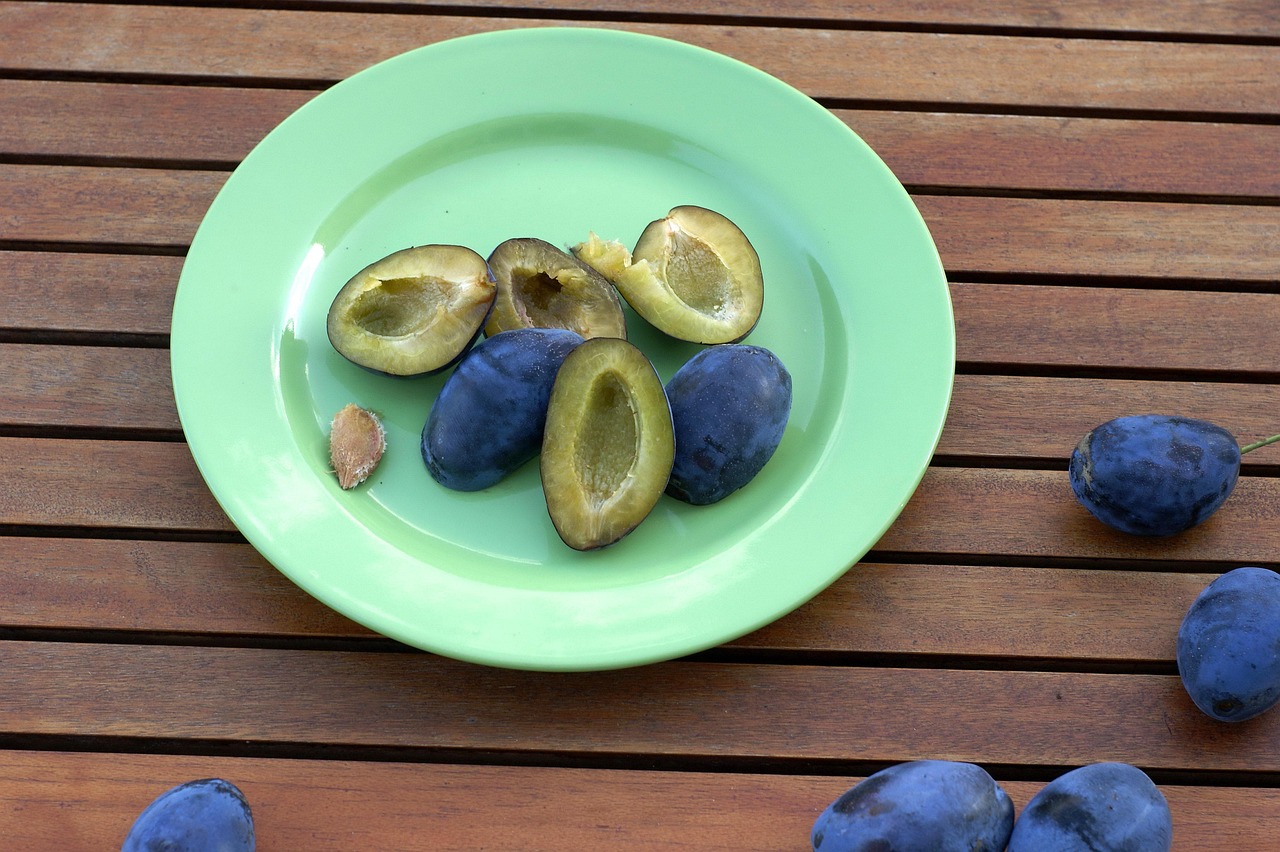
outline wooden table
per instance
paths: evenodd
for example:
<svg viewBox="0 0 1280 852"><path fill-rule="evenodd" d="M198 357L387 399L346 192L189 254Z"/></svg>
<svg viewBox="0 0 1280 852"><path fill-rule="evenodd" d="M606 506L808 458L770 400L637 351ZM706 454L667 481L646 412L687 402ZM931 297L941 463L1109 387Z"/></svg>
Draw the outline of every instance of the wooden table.
<svg viewBox="0 0 1280 852"><path fill-rule="evenodd" d="M1250 454L1231 502L1206 525L1172 540L1137 540L1103 529L1072 500L1065 459L1084 431L1116 415L1158 410L1214 419L1248 442L1280 431L1280 8L1273 0L971 4L724 0L706 15L674 0L471 1L202 3L184 7L0 0L0 649L0 836L10 850L116 849L137 812L159 792L186 779L219 775L237 782L253 802L261 850L681 848L802 849L817 812L858 778L900 760L944 758L982 763L1022 806L1043 783L1085 762L1124 760L1147 770L1171 801L1178 850L1280 849L1280 711L1237 726L1214 723L1194 709L1175 674L1174 633L1191 600L1214 575L1243 564L1280 568L1280 445ZM684 660L606 674L536 674L482 668L403 648L348 621L299 591L243 541L207 491L183 442L168 375L169 313L185 250L210 201L241 158L278 122L331 84L388 56L461 34L554 23L613 27L672 37L746 60L809 93L867 139L907 186L932 230L948 273L957 322L958 358L953 404L934 462L904 513L864 560L808 605L756 634Z"/></svg>

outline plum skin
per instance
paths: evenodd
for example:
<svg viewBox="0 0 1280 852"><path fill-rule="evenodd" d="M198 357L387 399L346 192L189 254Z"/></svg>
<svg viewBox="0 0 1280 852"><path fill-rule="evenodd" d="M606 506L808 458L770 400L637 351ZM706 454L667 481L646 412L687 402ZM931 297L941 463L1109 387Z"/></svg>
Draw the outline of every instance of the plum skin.
<svg viewBox="0 0 1280 852"><path fill-rule="evenodd" d="M985 770L973 764L942 760L919 760L893 765L866 778L832 802L815 821L810 840L814 852L864 852L868 850L893 850L897 852L1002 852L1014 827L1014 805L1006 793Z"/></svg>
<svg viewBox="0 0 1280 852"><path fill-rule="evenodd" d="M1160 537L1173 535L1203 522L1223 504L1234 489L1239 473L1241 452L1230 432L1206 421L1162 415L1137 415L1110 420L1087 433L1072 454L1069 463L1070 484L1079 502L1100 521L1129 534Z"/></svg>
<svg viewBox="0 0 1280 852"><path fill-rule="evenodd" d="M782 439L791 409L792 379L780 360L766 348L747 344L722 344L703 349L687 361L665 385L675 430L676 454L667 494L694 505L705 505L719 501L749 483L772 457Z"/></svg>
<svg viewBox="0 0 1280 852"><path fill-rule="evenodd" d="M215 778L187 782L167 790L147 806L137 817L121 848L121 852L167 852L190 849L215 849L221 852L254 852L256 845L254 826L250 807L243 793L231 782Z"/></svg>
<svg viewBox="0 0 1280 852"><path fill-rule="evenodd" d="M1042 852L1060 849L1124 850L1128 852L1167 852L1171 847L1173 830L1171 814L1164 796L1147 775L1136 767L1124 763L1104 762L1087 765L1070 771L1050 782L1033 797L1017 820L1008 847L1008 852Z"/></svg>
<svg viewBox="0 0 1280 852"><path fill-rule="evenodd" d="M431 476L444 487L460 491L477 491L492 486L536 455L541 445L548 403L555 376L564 358L584 340L579 334L565 329L530 328L508 330L487 338L470 350L441 388L422 431L421 454Z"/></svg>
<svg viewBox="0 0 1280 852"><path fill-rule="evenodd" d="M1180 678L1190 698L1200 710L1218 721L1239 722L1259 716L1280 702L1280 574L1258 567L1241 567L1225 573L1209 584L1195 599L1180 626L1177 637L1177 661Z"/></svg>

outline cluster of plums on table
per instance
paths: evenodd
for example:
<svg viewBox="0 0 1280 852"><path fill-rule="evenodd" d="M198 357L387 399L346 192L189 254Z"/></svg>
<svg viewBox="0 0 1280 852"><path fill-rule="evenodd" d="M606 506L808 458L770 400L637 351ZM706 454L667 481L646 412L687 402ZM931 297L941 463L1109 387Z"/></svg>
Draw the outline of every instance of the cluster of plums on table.
<svg viewBox="0 0 1280 852"><path fill-rule="evenodd" d="M832 802L815 820L810 839L814 852L1009 852L1071 852L1088 849L1097 852L1166 852L1171 848L1173 827L1170 810L1164 796L1145 773L1130 764L1108 762L1091 764L1071 770L1048 783L1031 799L1015 822L1015 807L1009 796L985 770L974 764L945 760L918 760L894 765L871 775Z"/></svg>
<svg viewBox="0 0 1280 852"><path fill-rule="evenodd" d="M612 545L635 529L665 493L695 506L718 502L754 479L779 446L791 408L791 375L773 352L741 341L755 328L764 304L760 260L748 239L728 218L704 208L682 205L646 227L632 250L594 235L566 252L536 237L501 242L487 258L461 246L422 246L397 252L359 271L337 294L328 312L327 331L334 348L350 361L374 371L400 376L433 374L454 367L431 406L421 436L421 456L430 475L445 488L470 492L491 487L537 456L548 513L563 542L580 551ZM624 299L640 317L671 338L703 346L664 385L647 355L627 339ZM331 457L340 481L358 484L372 468L340 463L338 447L378 447L376 429L366 420L356 433L354 416L351 436L331 430Z"/></svg>
<svg viewBox="0 0 1280 852"><path fill-rule="evenodd" d="M1102 424L1085 434L1069 460L1070 484L1079 502L1101 522L1129 535L1171 537L1204 522L1227 502L1237 483L1242 455L1280 440L1280 435L1241 447L1231 432L1213 423L1186 417L1150 414L1120 417ZM1228 571L1210 583L1191 604L1177 634L1176 658L1181 681L1194 704L1214 719L1233 723L1253 718L1280 702L1280 575L1264 568L1248 566Z"/></svg>

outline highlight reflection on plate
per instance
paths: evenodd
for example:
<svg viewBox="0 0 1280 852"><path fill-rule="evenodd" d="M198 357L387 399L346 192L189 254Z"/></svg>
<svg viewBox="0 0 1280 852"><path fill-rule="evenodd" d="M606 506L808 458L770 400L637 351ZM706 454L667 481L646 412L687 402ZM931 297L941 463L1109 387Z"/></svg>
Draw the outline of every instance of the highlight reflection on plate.
<svg viewBox="0 0 1280 852"><path fill-rule="evenodd" d="M945 417L954 368L954 334L947 286L929 233L906 192L870 149L825 109L774 78L721 55L672 41L617 31L549 28L490 33L435 44L373 66L318 96L270 133L231 176L196 235L177 290L171 339L174 388L187 441L212 492L246 538L298 586L359 623L418 648L491 665L552 670L612 668L666 659L723 643L778 618L820 591L859 559L897 516L926 469ZM632 243L646 224L680 204L697 204L726 214L749 236L762 261L766 295L763 316L747 341L775 351L793 376L793 411L781 447L756 480L719 504L695 508L666 497L635 532L611 548L583 554L560 543L546 513L535 461L492 489L470 494L446 491L429 478L419 456L419 433L444 376L397 380L358 369L335 353L325 335L326 310L341 284L366 264L410 244L456 243L486 254L510 236L535 236L566 247L591 232ZM328 468L327 429L333 414L350 401L380 412L388 431L388 452L371 480L343 493ZM666 379L700 347L670 340L631 314L628 333ZM643 75L643 92L627 84Z"/></svg>

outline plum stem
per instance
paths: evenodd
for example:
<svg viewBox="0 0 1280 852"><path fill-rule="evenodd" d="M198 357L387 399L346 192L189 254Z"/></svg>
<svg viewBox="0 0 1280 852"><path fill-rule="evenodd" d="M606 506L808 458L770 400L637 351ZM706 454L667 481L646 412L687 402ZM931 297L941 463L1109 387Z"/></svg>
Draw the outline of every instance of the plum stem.
<svg viewBox="0 0 1280 852"><path fill-rule="evenodd" d="M1240 451L1242 455L1270 444L1280 442L1280 435L1273 436L1241 447Z"/></svg>

